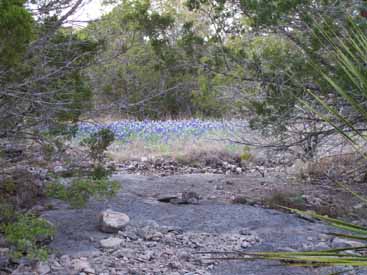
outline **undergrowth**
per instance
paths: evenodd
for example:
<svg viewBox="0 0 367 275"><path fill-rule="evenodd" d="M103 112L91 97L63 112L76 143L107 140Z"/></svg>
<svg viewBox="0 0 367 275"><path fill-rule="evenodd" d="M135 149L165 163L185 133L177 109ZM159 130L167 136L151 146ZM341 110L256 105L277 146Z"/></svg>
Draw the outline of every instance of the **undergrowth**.
<svg viewBox="0 0 367 275"><path fill-rule="evenodd" d="M10 257L14 259L18 259L25 256L30 259L35 260L45 260L48 258L49 250L46 245L50 241L51 241L55 233L55 229L53 225L44 219L30 214L16 214L9 205L1 205L2 209L1 214L2 214L2 218L6 220L1 223L0 228L0 232L4 235L5 239L10 246Z"/></svg>
<svg viewBox="0 0 367 275"><path fill-rule="evenodd" d="M47 192L48 196L66 201L74 208L79 208L84 207L91 197L95 198L100 199L111 197L117 193L120 188L120 184L116 181L112 181L106 178L98 179L87 178L85 179L74 179L70 185L64 185L60 183L50 183L47 187Z"/></svg>

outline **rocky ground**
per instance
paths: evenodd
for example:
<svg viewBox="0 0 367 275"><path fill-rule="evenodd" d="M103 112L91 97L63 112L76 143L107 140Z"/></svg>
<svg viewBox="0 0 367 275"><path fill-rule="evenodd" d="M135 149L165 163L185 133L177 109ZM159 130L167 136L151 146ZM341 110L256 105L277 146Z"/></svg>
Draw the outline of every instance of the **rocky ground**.
<svg viewBox="0 0 367 275"><path fill-rule="evenodd" d="M277 155L273 154L273 158L268 158L263 152L255 158L254 156L251 160L241 160L240 156L233 154L200 154L180 159L176 159L168 157L163 157L153 158L143 157L139 159L122 161L113 164L119 172L140 175L150 175L163 176L189 174L213 174L238 175L256 172L262 174L266 171L283 171L285 166L291 166L292 162L292 158L283 152Z"/></svg>
<svg viewBox="0 0 367 275"><path fill-rule="evenodd" d="M249 186L263 188L261 177L248 175L216 175L212 174L178 175L162 177L156 176L142 176L123 173L114 176L123 186L121 191L114 199L103 201L92 201L84 209L70 209L66 204L59 201L52 201L53 210L44 211L43 216L56 225L58 232L51 246L55 254L47 262L34 265L21 264L13 274L79 274L83 275L92 274L176 274L197 275L210 274L257 274L261 275L272 274L327 274L338 270L285 267L275 262L227 260L220 260L216 258L237 256L231 252L266 250L283 250L288 251L360 245L356 242L346 241L326 235L331 229L322 224L302 219L293 215L265 208L255 205L233 203L233 197L246 190L250 190ZM100 212L109 209L117 212L115 219L105 226L100 225L104 222ZM349 274L367 274L367 271L354 269ZM207 252L227 252L218 254L211 254ZM106 220L112 215L105 215Z"/></svg>
<svg viewBox="0 0 367 275"><path fill-rule="evenodd" d="M210 175L216 175L213 180L209 179L207 187L204 179L203 184L198 184L194 188L207 199L229 203L233 202L262 205L266 207L277 208L277 205L281 205L315 211L333 217L341 217L350 221L367 217L366 206L361 201L335 182L326 179L323 173L328 170L344 170L339 159L327 159L323 162L310 165L299 160L295 160L283 153L276 157L273 153L272 158L258 157L249 161L241 161L239 157L215 158L203 158L199 161L182 162L165 158L133 160L122 162L116 165L118 173L156 177L164 177L176 175L188 175L210 178ZM355 181L349 174L351 187L357 193L367 195L365 187L365 181ZM174 193L179 185L173 184L169 188ZM342 161L348 163L347 170L354 162L348 159ZM339 167L334 167L337 162Z"/></svg>

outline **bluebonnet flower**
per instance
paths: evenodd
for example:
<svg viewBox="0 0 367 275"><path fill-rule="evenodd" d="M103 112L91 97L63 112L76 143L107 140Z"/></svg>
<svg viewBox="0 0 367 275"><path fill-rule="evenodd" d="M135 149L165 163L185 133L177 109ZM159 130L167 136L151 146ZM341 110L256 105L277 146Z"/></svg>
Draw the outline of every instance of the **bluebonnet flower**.
<svg viewBox="0 0 367 275"><path fill-rule="evenodd" d="M124 142L128 142L135 138L139 138L145 140L158 139L165 143L166 143L170 140L175 139L189 137L199 138L216 131L232 131L239 123L243 124L245 122L237 121L226 121L226 122L210 120L189 119L187 120L168 120L162 121L144 120L142 121L126 120L117 121L106 124L95 124L83 122L79 124L79 135L85 135L94 133L103 128L109 128L115 135L116 139Z"/></svg>

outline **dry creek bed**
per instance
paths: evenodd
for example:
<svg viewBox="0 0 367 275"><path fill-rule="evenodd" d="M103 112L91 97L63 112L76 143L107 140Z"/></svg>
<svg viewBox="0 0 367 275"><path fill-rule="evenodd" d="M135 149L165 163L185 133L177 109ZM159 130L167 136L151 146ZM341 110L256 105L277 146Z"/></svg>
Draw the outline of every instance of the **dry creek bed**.
<svg viewBox="0 0 367 275"><path fill-rule="evenodd" d="M55 224L58 230L55 239L50 245L54 252L47 263L39 263L34 266L22 265L12 274L78 274L82 275L93 274L106 275L129 274L158 274L181 275L227 274L268 275L328 274L336 269L321 269L285 267L276 262L252 261L227 261L212 259L212 255L204 253L209 251L224 252L271 250L293 251L297 250L322 249L347 245L353 246L359 244L332 237L324 233L333 230L322 224L302 219L294 215L263 208L257 205L239 204L230 203L231 197L250 188L242 188L250 183L253 188L260 183L257 176L232 176L207 174L189 175L177 175L164 177L152 176L141 176L129 174L118 174L113 177L122 183L122 190L115 198L102 201L92 201L84 209L70 209L65 203L53 201L54 209L44 212L43 216ZM125 229L113 234L104 233L98 230L98 212L109 209L127 214L131 220ZM367 271L353 269L349 274L367 274Z"/></svg>

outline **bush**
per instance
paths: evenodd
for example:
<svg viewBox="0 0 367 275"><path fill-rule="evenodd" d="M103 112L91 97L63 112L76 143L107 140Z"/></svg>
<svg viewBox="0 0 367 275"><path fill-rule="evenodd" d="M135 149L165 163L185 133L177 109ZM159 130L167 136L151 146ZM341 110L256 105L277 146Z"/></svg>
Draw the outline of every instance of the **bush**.
<svg viewBox="0 0 367 275"><path fill-rule="evenodd" d="M13 220L14 220L15 216L15 210L14 205L7 203L0 203L0 225L4 223L7 223Z"/></svg>
<svg viewBox="0 0 367 275"><path fill-rule="evenodd" d="M93 180L97 180L107 178L111 175L114 170L114 168L112 169L105 168L103 165L100 164L95 166L91 173L91 177Z"/></svg>
<svg viewBox="0 0 367 275"><path fill-rule="evenodd" d="M89 137L82 140L81 145L86 146L89 148L91 158L96 161L102 161L104 157L104 153L109 145L111 145L114 140L115 139L114 134L110 129L105 128L93 134Z"/></svg>
<svg viewBox="0 0 367 275"><path fill-rule="evenodd" d="M242 161L248 161L252 159L253 157L253 156L250 152L250 148L248 146L244 146L243 149L242 153L240 157Z"/></svg>
<svg viewBox="0 0 367 275"><path fill-rule="evenodd" d="M111 181L105 178L99 179L86 178L84 179L75 179L70 185L66 186L59 183L52 183L47 186L47 194L51 197L67 201L74 208L79 208L83 207L87 203L90 198L95 197L98 199L114 196L120 188L120 184L116 181Z"/></svg>
<svg viewBox="0 0 367 275"><path fill-rule="evenodd" d="M0 227L0 231L3 232L6 240L11 246L11 256L14 258L19 258L23 256L26 256L31 259L43 260L47 259L48 255L48 250L45 246L45 242L51 240L55 234L55 230L54 226L44 219L36 217L32 215L28 214L19 214L14 222L7 223L3 223Z"/></svg>

